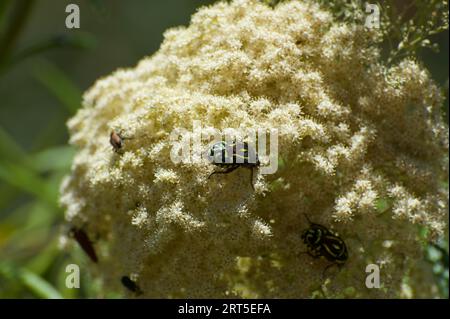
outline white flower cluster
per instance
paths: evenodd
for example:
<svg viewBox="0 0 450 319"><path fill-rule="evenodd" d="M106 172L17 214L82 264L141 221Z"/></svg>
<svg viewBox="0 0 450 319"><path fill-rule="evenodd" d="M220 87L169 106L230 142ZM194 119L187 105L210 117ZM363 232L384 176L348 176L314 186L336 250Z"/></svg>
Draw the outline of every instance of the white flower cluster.
<svg viewBox="0 0 450 319"><path fill-rule="evenodd" d="M254 0L236 0L229 3L222 2L198 10L188 27L169 29L158 52L144 59L134 68L119 70L97 82L84 96L83 108L68 123L72 144L79 148L71 172L61 187L61 200L68 223L84 229L99 252L99 274L105 278L106 289L120 289L120 276L132 276L143 292L142 297L277 297L298 298L321 297L385 297L432 296L432 289L421 281L428 274L421 263L422 243L419 228L427 229L430 240L442 236L447 228L448 195L445 186L447 171L448 130L439 116L443 98L426 70L413 60L405 60L392 67L383 65L374 39L379 35L363 26L340 23L312 1L286 1L272 8ZM279 135L279 166L276 174L255 176L255 191L248 182L249 170L238 169L232 173L208 177L216 168L209 163L172 163L170 133L177 128L191 130L193 121L200 121L204 127L244 129L275 128ZM322 272L331 262L309 256L300 234L311 226L305 216L339 234L348 249L348 260L338 269ZM381 266L381 289L368 289L365 285L365 268L371 262ZM108 142L112 129L123 137L122 149L117 153Z"/></svg>

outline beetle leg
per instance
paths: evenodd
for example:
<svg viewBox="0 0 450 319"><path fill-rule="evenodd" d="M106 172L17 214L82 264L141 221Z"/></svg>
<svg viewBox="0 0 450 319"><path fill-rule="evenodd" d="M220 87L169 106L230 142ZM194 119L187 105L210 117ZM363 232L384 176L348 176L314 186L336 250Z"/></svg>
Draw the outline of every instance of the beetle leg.
<svg viewBox="0 0 450 319"><path fill-rule="evenodd" d="M326 271L333 266L337 266L338 267L338 271L342 270L341 269L341 266L338 264L334 262L326 266L322 274L322 278L325 279Z"/></svg>
<svg viewBox="0 0 450 319"><path fill-rule="evenodd" d="M217 174L225 174L230 173L235 170L240 166L238 165L234 165L222 171L217 171L217 170L211 173L208 177L208 180L212 175Z"/></svg>
<svg viewBox="0 0 450 319"><path fill-rule="evenodd" d="M253 167L249 167L250 171L251 169L250 181L253 191L255 191L254 185L253 183L254 173L254 169Z"/></svg>
<svg viewBox="0 0 450 319"><path fill-rule="evenodd" d="M310 249L306 250L308 251L301 252L297 255L299 256L303 254L308 254L310 257L315 258L315 259L320 257L321 255L319 251L315 250L310 248Z"/></svg>
<svg viewBox="0 0 450 319"><path fill-rule="evenodd" d="M322 256L320 252L321 251L315 250L310 250L309 252L308 250L308 255L314 258L318 258Z"/></svg>

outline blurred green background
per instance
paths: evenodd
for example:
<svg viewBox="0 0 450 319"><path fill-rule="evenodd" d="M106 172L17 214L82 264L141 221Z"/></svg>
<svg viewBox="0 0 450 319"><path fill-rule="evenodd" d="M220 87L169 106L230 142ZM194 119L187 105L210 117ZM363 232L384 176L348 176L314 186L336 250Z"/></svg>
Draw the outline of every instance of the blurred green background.
<svg viewBox="0 0 450 319"><path fill-rule="evenodd" d="M143 56L150 55L157 50L163 38L162 33L169 27L188 24L191 15L199 6L215 2L203 0L126 1L114 0L74 0L70 1L50 0L0 0L0 298L59 298L120 297L120 295L103 295L98 284L83 270L90 262L78 247L69 253L58 248L59 235L65 230L63 224L64 212L59 208L57 202L59 185L63 176L69 172L74 150L66 144L68 137L65 122L80 108L81 94L93 84L97 78L108 74L120 67L133 67ZM435 37L442 50L438 53L424 50L422 58L436 80L445 88L448 96L448 31ZM427 258L433 265L442 296L448 298L448 242L435 246L429 246ZM66 274L65 266L75 262L81 266L81 289L68 289L65 285ZM80 6L81 29L69 29L65 27L66 7L70 2ZM443 110L448 119L448 101Z"/></svg>

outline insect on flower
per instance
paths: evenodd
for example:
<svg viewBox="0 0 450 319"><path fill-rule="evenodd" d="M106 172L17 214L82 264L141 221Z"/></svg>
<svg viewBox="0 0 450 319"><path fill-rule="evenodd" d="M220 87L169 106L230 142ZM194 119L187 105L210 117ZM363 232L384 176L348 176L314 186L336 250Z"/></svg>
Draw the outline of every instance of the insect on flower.
<svg viewBox="0 0 450 319"><path fill-rule="evenodd" d="M113 130L110 134L110 143L112 146L115 152L119 152L121 149L123 145L123 139L120 134L119 134L114 131Z"/></svg>
<svg viewBox="0 0 450 319"><path fill-rule="evenodd" d="M337 235L333 233L324 226L311 222L306 214L305 215L310 225L308 229L304 230L301 236L307 247L307 254L314 258L323 257L332 263L326 267L323 273L324 275L328 268L334 265L340 267L345 263L348 258L348 251L345 242Z"/></svg>
<svg viewBox="0 0 450 319"><path fill-rule="evenodd" d="M253 169L258 167L260 164L256 151L246 142L236 142L228 143L221 141L213 145L209 151L208 158L211 163L223 169L224 170L217 170L210 174L208 178L215 174L228 174L240 167L244 167L251 170L250 182L253 189L254 189L253 182Z"/></svg>
<svg viewBox="0 0 450 319"><path fill-rule="evenodd" d="M116 153L120 153L122 150L123 145L125 140L133 139L133 137L126 137L121 134L122 133L117 133L117 132L113 130L110 134L110 138L109 141L113 149Z"/></svg>
<svg viewBox="0 0 450 319"><path fill-rule="evenodd" d="M98 259L94 248L92 244L92 243L87 235L84 230L80 229L81 228L72 227L69 232L69 233L78 243L83 250L89 257L93 262L97 263Z"/></svg>
<svg viewBox="0 0 450 319"><path fill-rule="evenodd" d="M142 292L138 285L137 285L135 281L131 280L128 276L123 276L122 275L121 280L122 285L132 292L136 293L138 295L142 294Z"/></svg>

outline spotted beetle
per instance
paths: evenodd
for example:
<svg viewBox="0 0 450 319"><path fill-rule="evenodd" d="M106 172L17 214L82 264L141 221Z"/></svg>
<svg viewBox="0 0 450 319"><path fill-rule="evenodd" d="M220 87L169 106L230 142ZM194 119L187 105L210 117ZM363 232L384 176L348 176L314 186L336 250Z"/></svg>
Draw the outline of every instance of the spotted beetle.
<svg viewBox="0 0 450 319"><path fill-rule="evenodd" d="M244 167L251 170L250 182L253 189L254 189L253 180L254 168L259 167L260 163L256 151L246 142L235 141L231 143L227 143L223 141L215 143L210 149L208 156L209 161L214 165L224 169L222 170L217 170L211 173L208 177L208 179L215 174L228 174L240 167Z"/></svg>
<svg viewBox="0 0 450 319"><path fill-rule="evenodd" d="M301 238L307 247L307 254L314 258L318 258L323 257L332 263L326 267L323 273L324 275L328 268L334 265L340 267L348 260L348 251L345 242L337 235L333 233L324 226L311 222L305 213L305 216L311 226L302 232Z"/></svg>

